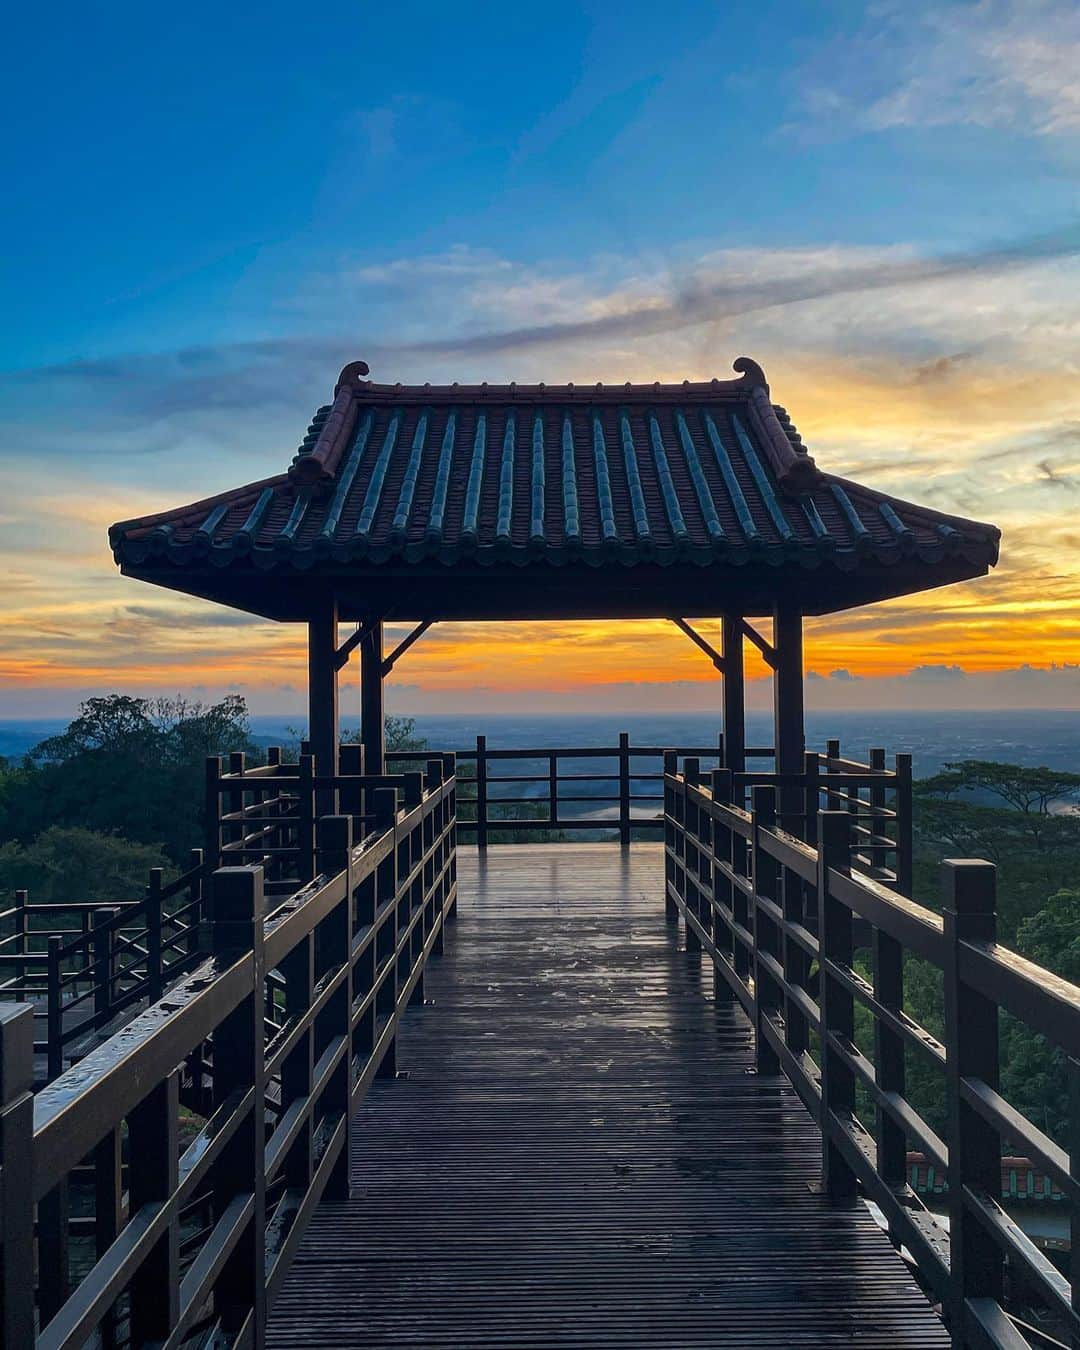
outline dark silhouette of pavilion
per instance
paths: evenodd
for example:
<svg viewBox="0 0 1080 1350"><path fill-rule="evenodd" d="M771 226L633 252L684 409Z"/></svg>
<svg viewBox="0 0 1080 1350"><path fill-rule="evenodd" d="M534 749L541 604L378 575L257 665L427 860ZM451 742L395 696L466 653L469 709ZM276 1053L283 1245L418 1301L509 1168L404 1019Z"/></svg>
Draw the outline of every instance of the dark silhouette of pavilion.
<svg viewBox="0 0 1080 1350"><path fill-rule="evenodd" d="M743 639L756 643L774 672L776 769L797 773L803 758L802 619L981 576L997 561L997 528L913 505L819 470L754 360L739 358L740 379L676 385L378 385L362 361L343 368L330 405L320 408L287 471L195 503L114 525L109 538L123 574L266 617L308 624L310 734L321 773L335 772L338 735L337 674L359 648L366 770L377 774L383 767L383 680L425 628L441 620L674 619L711 657L724 678L724 731L727 767L742 770L744 749ZM685 624L684 615L721 618L723 639L719 653ZM384 652L383 627L388 620L416 620L417 626L395 651ZM750 624L763 615L775 624L770 642ZM343 621L358 625L344 642L337 633Z"/></svg>

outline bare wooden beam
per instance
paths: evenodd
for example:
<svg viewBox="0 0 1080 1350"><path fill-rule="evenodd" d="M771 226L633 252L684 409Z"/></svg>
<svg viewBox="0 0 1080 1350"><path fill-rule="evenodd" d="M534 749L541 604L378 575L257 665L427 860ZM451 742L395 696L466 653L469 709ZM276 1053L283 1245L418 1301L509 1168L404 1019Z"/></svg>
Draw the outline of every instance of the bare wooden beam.
<svg viewBox="0 0 1080 1350"><path fill-rule="evenodd" d="M384 677L390 673L398 659L415 644L432 625L436 621L428 619L420 622L382 662L382 673Z"/></svg>
<svg viewBox="0 0 1080 1350"><path fill-rule="evenodd" d="M725 674L725 658L712 647L710 643L694 630L690 624L681 618L673 617L670 621L681 631L701 650L709 657L715 667L721 674Z"/></svg>
<svg viewBox="0 0 1080 1350"><path fill-rule="evenodd" d="M776 670L778 661L777 649L771 644L744 619L739 619L739 624L742 632L759 650L771 669Z"/></svg>

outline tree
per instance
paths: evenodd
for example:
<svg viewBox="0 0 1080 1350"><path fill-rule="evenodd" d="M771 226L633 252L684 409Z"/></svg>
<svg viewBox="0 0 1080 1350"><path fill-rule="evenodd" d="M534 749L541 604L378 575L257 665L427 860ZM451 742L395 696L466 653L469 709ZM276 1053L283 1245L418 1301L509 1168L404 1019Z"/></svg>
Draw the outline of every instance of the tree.
<svg viewBox="0 0 1080 1350"><path fill-rule="evenodd" d="M154 701L116 694L85 701L67 730L35 746L13 778L9 773L0 792L0 833L26 845L53 825L77 827L164 847L174 862L182 863L188 850L200 842L205 756L235 749L253 751L244 700L234 694L211 706L178 698Z"/></svg>
<svg viewBox="0 0 1080 1350"><path fill-rule="evenodd" d="M160 848L77 827L53 826L42 832L29 846L11 840L0 846L0 892L28 889L32 901L48 902L81 901L128 901L140 898L145 891L149 870L154 867L166 867L168 862Z"/></svg>

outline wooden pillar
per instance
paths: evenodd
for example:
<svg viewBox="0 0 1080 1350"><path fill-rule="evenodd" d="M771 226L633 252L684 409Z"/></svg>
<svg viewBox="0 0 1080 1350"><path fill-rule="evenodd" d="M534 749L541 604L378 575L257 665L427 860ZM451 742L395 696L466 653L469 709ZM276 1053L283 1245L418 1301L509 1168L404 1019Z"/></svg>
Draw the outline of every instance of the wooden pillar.
<svg viewBox="0 0 1080 1350"><path fill-rule="evenodd" d="M339 718L337 667L337 646L338 612L336 598L321 597L308 622L308 684L309 736L317 776L334 776L338 770ZM332 814L335 809L331 794L321 793L316 814Z"/></svg>
<svg viewBox="0 0 1080 1350"><path fill-rule="evenodd" d="M724 660L723 695L724 767L735 773L744 773L746 740L745 725L745 689L743 651L743 636L740 618L726 615L722 621L722 655Z"/></svg>
<svg viewBox="0 0 1080 1350"><path fill-rule="evenodd" d="M776 657L774 676L774 727L777 773L802 773L805 748L803 668L802 616L799 611L778 605L774 617L774 646Z"/></svg>
<svg viewBox="0 0 1080 1350"><path fill-rule="evenodd" d="M382 664L383 660L383 622L379 620L371 624L367 635L360 645L361 711L361 740L364 747L365 772L379 776L385 772L385 714Z"/></svg>

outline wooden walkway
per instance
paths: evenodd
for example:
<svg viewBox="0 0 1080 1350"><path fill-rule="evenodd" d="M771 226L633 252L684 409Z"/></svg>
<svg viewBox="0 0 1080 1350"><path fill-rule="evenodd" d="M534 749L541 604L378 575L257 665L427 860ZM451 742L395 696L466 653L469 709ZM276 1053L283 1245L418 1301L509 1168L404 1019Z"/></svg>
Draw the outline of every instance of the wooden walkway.
<svg viewBox="0 0 1080 1350"><path fill-rule="evenodd" d="M784 1081L754 1075L748 1024L729 1004L716 1011L701 960L683 951L663 918L661 847L572 845L493 847L484 863L473 850L460 850L459 918L427 979L428 1006L411 1011L398 1051L407 1079L377 1084L355 1122L352 1147L353 1199L319 1209L271 1317L269 1343L275 1347L657 1346L662 1347L947 1347L949 1337L866 1208L830 1209L813 1190L821 1145L816 1127Z"/></svg>

